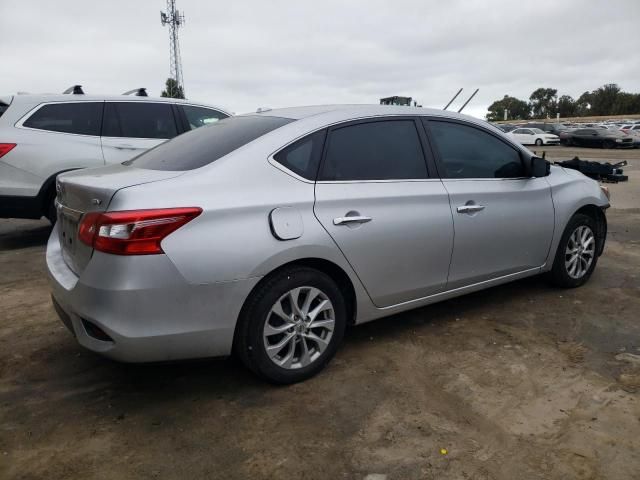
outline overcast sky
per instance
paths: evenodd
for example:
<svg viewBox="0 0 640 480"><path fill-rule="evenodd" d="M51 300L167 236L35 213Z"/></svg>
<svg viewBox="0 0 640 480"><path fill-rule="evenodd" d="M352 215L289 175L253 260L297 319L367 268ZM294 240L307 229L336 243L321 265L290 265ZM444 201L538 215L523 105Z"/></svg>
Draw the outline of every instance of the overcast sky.
<svg viewBox="0 0 640 480"><path fill-rule="evenodd" d="M539 0L531 1L454 1L300 0L282 1L248 0L218 1L176 0L187 19L180 36L186 95L191 99L224 106L238 113L258 108L329 103L377 103L380 97L395 95L412 96L425 106L442 108L461 86L465 89L454 105L459 107L476 87L481 90L464 112L484 117L487 105L507 93L524 99L538 86L552 87L575 97L606 83L616 82L626 91L640 92L640 62L637 58L640 33L640 0L594 1ZM160 25L159 11L165 8L165 0L92 1L67 0L0 0L0 59L0 94L26 92L61 92L75 82L83 85L87 93L118 93L143 85L155 96L160 93L169 71L168 29Z"/></svg>

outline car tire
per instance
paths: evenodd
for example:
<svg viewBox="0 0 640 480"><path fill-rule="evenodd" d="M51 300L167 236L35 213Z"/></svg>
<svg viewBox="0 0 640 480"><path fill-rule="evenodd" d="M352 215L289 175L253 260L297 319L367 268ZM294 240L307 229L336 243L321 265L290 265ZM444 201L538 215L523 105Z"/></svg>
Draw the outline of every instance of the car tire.
<svg viewBox="0 0 640 480"><path fill-rule="evenodd" d="M56 222L57 218L57 213L55 205L55 201L56 197L55 193L54 193L47 196L47 199L44 206L45 216L53 226Z"/></svg>
<svg viewBox="0 0 640 480"><path fill-rule="evenodd" d="M599 242L595 220L590 216L583 214L575 214L568 223L564 231L557 249L552 269L549 274L550 281L556 286L563 288L576 288L587 282L595 269L598 260Z"/></svg>
<svg viewBox="0 0 640 480"><path fill-rule="evenodd" d="M335 354L343 338L347 317L347 309L344 297L336 283L327 274L315 269L300 266L287 268L265 279L251 295L243 306L235 336L234 351L248 368L264 379L275 384L290 384L305 380L315 375L323 369ZM313 318L309 316L316 308L322 308ZM293 306L293 297L297 297L297 310ZM309 295L314 297L307 303Z"/></svg>
<svg viewBox="0 0 640 480"><path fill-rule="evenodd" d="M543 140L541 139L536 139L535 141L535 145L538 146L542 146L543 144Z"/></svg>
<svg viewBox="0 0 640 480"><path fill-rule="evenodd" d="M609 140L607 140L603 142L603 148L610 149L616 148L615 147L615 143Z"/></svg>

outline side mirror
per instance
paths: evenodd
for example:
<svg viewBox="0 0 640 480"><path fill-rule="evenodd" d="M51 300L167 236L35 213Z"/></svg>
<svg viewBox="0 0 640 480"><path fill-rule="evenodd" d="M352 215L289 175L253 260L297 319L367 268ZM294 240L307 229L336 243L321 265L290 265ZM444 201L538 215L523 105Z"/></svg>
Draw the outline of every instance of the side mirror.
<svg viewBox="0 0 640 480"><path fill-rule="evenodd" d="M530 160L530 173L529 171L531 177L544 177L550 175L550 163L543 158L536 156L532 156Z"/></svg>

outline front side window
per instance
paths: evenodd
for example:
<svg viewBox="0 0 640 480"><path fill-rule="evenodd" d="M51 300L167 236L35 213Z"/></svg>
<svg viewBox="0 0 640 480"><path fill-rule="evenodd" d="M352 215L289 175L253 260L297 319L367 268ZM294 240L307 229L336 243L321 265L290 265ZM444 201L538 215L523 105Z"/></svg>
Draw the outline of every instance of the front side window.
<svg viewBox="0 0 640 480"><path fill-rule="evenodd" d="M439 153L442 170L441 174L442 178L512 178L521 177L525 175L519 152L514 148L490 134L478 128L457 123L431 120L428 123L432 138Z"/></svg>
<svg viewBox="0 0 640 480"><path fill-rule="evenodd" d="M309 180L315 180L320 162L324 142L326 134L326 130L321 130L305 137L297 141L274 155L274 160L298 175Z"/></svg>
<svg viewBox="0 0 640 480"><path fill-rule="evenodd" d="M183 134L168 142L162 144L123 164L143 169L181 171L191 170L202 167L219 159L239 148L268 133L293 121L287 118L253 115L247 115L227 118L204 127Z"/></svg>
<svg viewBox="0 0 640 480"><path fill-rule="evenodd" d="M109 137L147 138L154 139L169 139L177 136L177 129L171 105L167 103L123 102L107 102L105 108L105 116L102 136Z"/></svg>
<svg viewBox="0 0 640 480"><path fill-rule="evenodd" d="M68 133L86 135L99 136L102 116L103 102L79 102L75 103L61 103L44 105L29 117L22 125L26 127L56 132Z"/></svg>
<svg viewBox="0 0 640 480"><path fill-rule="evenodd" d="M326 147L327 151L319 180L332 181L349 181L419 179L427 178L426 164L416 126L413 120L388 120L357 124L338 128L330 132Z"/></svg>
<svg viewBox="0 0 640 480"><path fill-rule="evenodd" d="M228 115L216 110L208 108L186 105L181 106L184 112L191 130L213 123L228 117Z"/></svg>

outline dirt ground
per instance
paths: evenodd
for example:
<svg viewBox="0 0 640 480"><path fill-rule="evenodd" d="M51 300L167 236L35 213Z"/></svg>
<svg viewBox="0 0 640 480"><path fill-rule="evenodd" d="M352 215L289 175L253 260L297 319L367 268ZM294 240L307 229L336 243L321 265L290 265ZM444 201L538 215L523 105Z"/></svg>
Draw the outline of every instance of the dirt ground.
<svg viewBox="0 0 640 480"><path fill-rule="evenodd" d="M640 205L638 201L640 150L627 152L549 148L546 158L628 158L631 182L611 186L614 207L609 212L610 231L607 247L589 284L576 290L553 290L540 277L524 280L351 329L339 353L325 372L305 383L278 388L262 383L231 359L156 365L121 365L81 349L53 313L45 274L44 251L49 229L45 222L0 220L0 479L254 478L333 479L640 479L640 363L640 262Z"/></svg>

